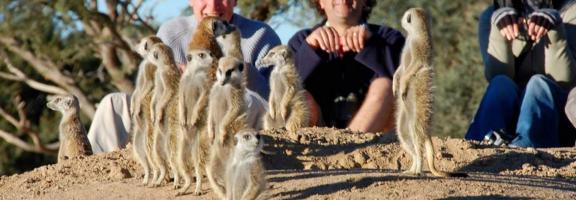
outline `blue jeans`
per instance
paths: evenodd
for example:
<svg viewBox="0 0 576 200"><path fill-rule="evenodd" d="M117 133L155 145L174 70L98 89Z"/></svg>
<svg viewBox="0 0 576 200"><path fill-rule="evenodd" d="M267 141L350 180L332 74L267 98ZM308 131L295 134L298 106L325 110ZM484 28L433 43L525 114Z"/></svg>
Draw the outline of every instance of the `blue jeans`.
<svg viewBox="0 0 576 200"><path fill-rule="evenodd" d="M486 134L492 131L503 130L509 133L516 134L515 139L510 144L521 147L556 147L560 146L560 134L571 129L570 125L566 123L566 117L563 111L566 103L567 96L567 92L558 86L554 81L543 75L533 75L529 80L525 88L521 88L511 79L507 76L503 75L498 75L491 79L486 92L481 102L477 112L470 126L465 138L469 140L482 140Z"/></svg>

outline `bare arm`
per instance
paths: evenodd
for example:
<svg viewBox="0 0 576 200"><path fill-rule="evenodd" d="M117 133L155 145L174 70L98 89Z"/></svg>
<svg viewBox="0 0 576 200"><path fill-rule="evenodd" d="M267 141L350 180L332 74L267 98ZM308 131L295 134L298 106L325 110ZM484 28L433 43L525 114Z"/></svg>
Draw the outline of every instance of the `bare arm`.
<svg viewBox="0 0 576 200"><path fill-rule="evenodd" d="M365 132L375 132L379 131L388 132L393 128L394 114L394 100L392 92L392 79L385 77L380 77L373 80L369 87L369 89L365 99L360 108L348 126L350 129Z"/></svg>

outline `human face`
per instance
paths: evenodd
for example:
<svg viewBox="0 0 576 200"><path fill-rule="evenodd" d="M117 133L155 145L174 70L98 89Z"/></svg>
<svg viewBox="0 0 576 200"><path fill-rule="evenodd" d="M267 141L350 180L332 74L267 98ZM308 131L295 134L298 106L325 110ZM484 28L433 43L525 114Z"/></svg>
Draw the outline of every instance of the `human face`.
<svg viewBox="0 0 576 200"><path fill-rule="evenodd" d="M359 23L362 15L363 8L365 5L365 0L320 0L320 6L324 11L326 15L328 21L334 23L343 23L350 24L354 25Z"/></svg>
<svg viewBox="0 0 576 200"><path fill-rule="evenodd" d="M214 16L221 17L226 20L230 21L233 14L233 9L236 5L236 0L189 0L189 3L192 8L195 17L199 22L206 16Z"/></svg>

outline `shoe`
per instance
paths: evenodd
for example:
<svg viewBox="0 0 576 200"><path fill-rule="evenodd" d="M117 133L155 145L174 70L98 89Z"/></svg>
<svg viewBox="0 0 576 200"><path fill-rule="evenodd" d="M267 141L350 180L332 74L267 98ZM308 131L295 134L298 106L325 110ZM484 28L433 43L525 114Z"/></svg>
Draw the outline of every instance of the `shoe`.
<svg viewBox="0 0 576 200"><path fill-rule="evenodd" d="M505 146L509 144L514 138L514 136L506 133L503 129L502 129L495 131L491 131L487 134L485 135L484 140L487 143L491 145L498 146Z"/></svg>

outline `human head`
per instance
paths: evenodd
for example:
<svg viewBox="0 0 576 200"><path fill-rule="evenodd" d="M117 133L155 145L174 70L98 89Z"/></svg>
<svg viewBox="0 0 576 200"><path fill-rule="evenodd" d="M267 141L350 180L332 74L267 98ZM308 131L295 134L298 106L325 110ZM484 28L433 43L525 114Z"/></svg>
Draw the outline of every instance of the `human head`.
<svg viewBox="0 0 576 200"><path fill-rule="evenodd" d="M361 10L362 8L362 12L360 18L361 21L366 21L370 15L371 12L376 3L376 0L310 0L310 1L312 5L321 16L327 18L325 10L322 5L328 5L326 4L338 2L346 3L349 5L359 5L363 4Z"/></svg>
<svg viewBox="0 0 576 200"><path fill-rule="evenodd" d="M221 17L229 21L231 20L233 14L233 10L236 5L236 0L189 0L189 5L191 6L194 15L197 20L200 21L206 16L216 16Z"/></svg>

